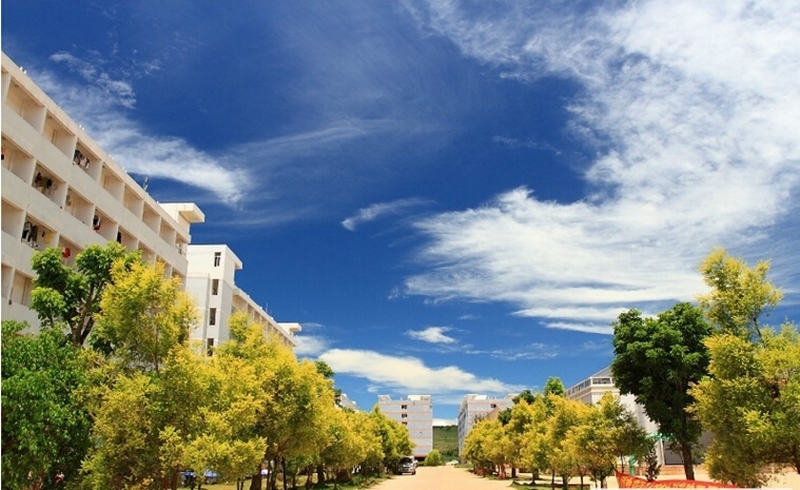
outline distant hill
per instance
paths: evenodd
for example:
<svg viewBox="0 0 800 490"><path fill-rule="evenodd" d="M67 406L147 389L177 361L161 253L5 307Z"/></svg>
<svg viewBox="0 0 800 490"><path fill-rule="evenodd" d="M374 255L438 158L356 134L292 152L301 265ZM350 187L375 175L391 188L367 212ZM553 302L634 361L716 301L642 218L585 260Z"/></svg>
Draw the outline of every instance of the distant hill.
<svg viewBox="0 0 800 490"><path fill-rule="evenodd" d="M446 462L454 459L458 459L458 431L456 425L452 425L448 426L433 426L433 449L437 449L441 453L443 462Z"/></svg>

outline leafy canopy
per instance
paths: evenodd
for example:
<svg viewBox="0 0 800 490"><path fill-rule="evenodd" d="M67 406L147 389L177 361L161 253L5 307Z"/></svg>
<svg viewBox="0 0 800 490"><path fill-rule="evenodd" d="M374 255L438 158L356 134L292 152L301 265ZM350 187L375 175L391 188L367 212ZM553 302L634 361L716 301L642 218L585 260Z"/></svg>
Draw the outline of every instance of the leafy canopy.
<svg viewBox="0 0 800 490"><path fill-rule="evenodd" d="M645 318L635 309L622 313L614 323L614 337L613 341L615 356L611 365L613 377L622 394L633 394L651 419L659 424L661 432L672 439L680 447L687 479L694 478L692 448L698 441L702 431L700 424L688 410L695 400L689 391L692 384L697 383L706 374L709 360L708 350L704 342L711 333L711 327L706 323L702 311L688 303L679 303L669 310L661 313L655 318Z"/></svg>

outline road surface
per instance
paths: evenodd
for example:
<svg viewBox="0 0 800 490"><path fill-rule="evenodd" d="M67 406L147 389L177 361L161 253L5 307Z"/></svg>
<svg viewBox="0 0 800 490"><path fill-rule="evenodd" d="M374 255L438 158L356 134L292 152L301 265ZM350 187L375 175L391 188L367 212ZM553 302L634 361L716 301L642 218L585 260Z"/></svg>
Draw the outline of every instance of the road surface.
<svg viewBox="0 0 800 490"><path fill-rule="evenodd" d="M511 480L496 480L478 477L465 469L446 466L432 467L419 466L416 475L397 475L373 488L375 490L510 490Z"/></svg>

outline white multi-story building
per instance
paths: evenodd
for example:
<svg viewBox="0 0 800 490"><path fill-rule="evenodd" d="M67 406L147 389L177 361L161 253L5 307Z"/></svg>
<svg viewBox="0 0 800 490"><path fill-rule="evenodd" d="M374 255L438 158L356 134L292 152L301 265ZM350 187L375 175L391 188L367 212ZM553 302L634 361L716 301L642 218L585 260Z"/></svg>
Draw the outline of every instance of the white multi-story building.
<svg viewBox="0 0 800 490"><path fill-rule="evenodd" d="M517 395L509 394L502 398L492 397L487 395L475 394L468 394L463 399L459 409L458 418L458 447L459 455L461 455L463 450L465 439L476 421L487 416L492 412L496 410L501 411L513 406L513 398Z"/></svg>
<svg viewBox="0 0 800 490"><path fill-rule="evenodd" d="M378 404L382 413L406 427L409 433L411 440L414 444L413 456L418 459L424 459L431 451L433 447L433 405L430 395L410 395L406 398L394 400L388 395L378 395Z"/></svg>
<svg viewBox="0 0 800 490"><path fill-rule="evenodd" d="M278 323L246 293L235 285L235 271L242 269L242 262L227 245L193 245L187 246L188 270L186 282L186 290L197 304L198 323L189 337L194 341L200 341L209 353L213 352L213 347L230 339L229 322L230 316L237 311L244 311L255 321L263 325L265 337L277 339L289 347L295 347L294 334L302 329L300 323Z"/></svg>
<svg viewBox="0 0 800 490"><path fill-rule="evenodd" d="M3 52L2 62L2 318L29 322L35 329L39 324L36 314L28 308L34 275L30 264L34 251L52 247L60 247L65 264L73 264L76 255L90 245L117 241L131 251L141 250L146 262L163 261L167 275L186 279L188 264L185 252L190 239L190 225L204 221L204 215L195 204L160 205L74 121L17 66Z"/></svg>

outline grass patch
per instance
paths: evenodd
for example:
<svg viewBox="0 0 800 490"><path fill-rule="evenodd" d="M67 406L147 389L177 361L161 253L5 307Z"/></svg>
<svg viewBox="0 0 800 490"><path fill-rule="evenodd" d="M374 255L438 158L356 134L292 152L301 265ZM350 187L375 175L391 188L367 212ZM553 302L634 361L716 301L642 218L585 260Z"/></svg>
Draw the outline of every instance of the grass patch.
<svg viewBox="0 0 800 490"><path fill-rule="evenodd" d="M458 459L458 430L456 425L452 425L448 426L433 426L433 448L439 451L442 456L443 464L454 459Z"/></svg>

